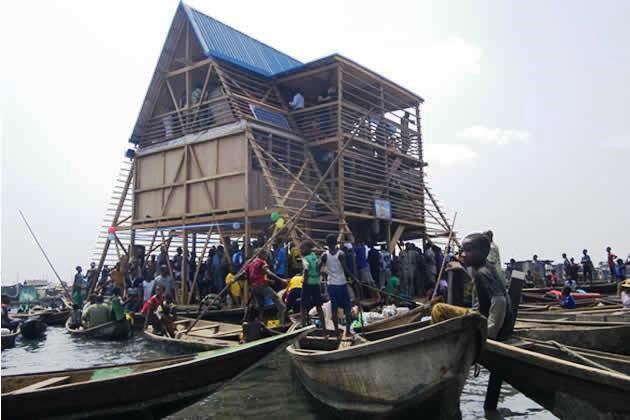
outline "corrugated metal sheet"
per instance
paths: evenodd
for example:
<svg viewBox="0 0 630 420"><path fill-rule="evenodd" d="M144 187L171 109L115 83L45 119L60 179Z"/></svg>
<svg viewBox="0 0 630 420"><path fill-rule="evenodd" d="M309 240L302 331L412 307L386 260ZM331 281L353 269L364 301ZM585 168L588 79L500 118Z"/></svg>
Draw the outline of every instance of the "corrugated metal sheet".
<svg viewBox="0 0 630 420"><path fill-rule="evenodd" d="M246 68L257 73L268 76L283 72L302 65L301 62L271 47L220 22L182 3L186 10L192 26L208 57L216 57Z"/></svg>

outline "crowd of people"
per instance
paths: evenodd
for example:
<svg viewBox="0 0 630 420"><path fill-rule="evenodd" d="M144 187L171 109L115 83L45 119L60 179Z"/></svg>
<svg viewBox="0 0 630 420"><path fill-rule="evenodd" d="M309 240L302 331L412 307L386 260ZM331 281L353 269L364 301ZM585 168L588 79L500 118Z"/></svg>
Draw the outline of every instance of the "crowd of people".
<svg viewBox="0 0 630 420"><path fill-rule="evenodd" d="M232 243L228 253L222 245L212 246L205 257L198 260L194 252L184 254L182 248L177 248L172 258L164 245L156 256L129 261L125 255L111 270L105 265L99 274L93 262L84 276L81 267L77 267L72 292L74 307L82 310L81 323L86 327L122 317L118 308L124 306L127 311L144 313L148 324L158 325L155 314L169 312L183 281L187 282L192 302L209 302L217 306L245 305L254 309L244 319L254 326L254 318L261 317L266 305L275 304L280 322L286 322L289 314L299 315L302 322L308 322L310 312L317 315L323 326L328 318L337 329L340 323L337 317L337 308L343 309L347 329L355 318L352 308L360 299L371 298L384 305L395 299L433 298L446 295L448 271L475 266L465 262L465 246L456 256L449 248L443 249L426 239L421 248L412 242L398 243L398 252L391 252L386 245L367 244L363 241L338 243L336 236L330 235L323 250L311 241L296 242L279 239L268 249L256 248L258 244L252 243L252 253L247 256L244 244ZM479 293L479 288L488 283L485 299L487 303L507 290L512 272L518 267L512 258L504 273L498 246L494 243L492 230L480 234L488 243L488 251L479 267L493 267L490 275L484 268L479 275L466 270L469 279L465 291L465 302L469 306L484 299ZM584 250L580 266L564 254L562 304L569 309L576 306L570 294L578 289L577 279L580 267L584 279L591 279L594 271L588 251ZM559 286L560 276L553 270L547 274L544 261L533 255L533 270L528 270L525 279L535 284ZM621 283L625 278L625 264L607 248L611 271ZM88 306L82 305L86 290L91 290ZM494 303L504 311L508 303ZM477 238L475 244L485 249L481 239ZM111 302L103 300L102 295L112 296ZM475 281L475 274L482 279Z"/></svg>

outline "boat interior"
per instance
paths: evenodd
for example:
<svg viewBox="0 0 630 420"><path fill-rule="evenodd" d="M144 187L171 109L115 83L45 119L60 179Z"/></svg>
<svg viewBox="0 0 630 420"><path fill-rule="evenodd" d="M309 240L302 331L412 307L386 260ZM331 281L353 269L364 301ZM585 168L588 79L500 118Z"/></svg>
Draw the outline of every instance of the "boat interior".
<svg viewBox="0 0 630 420"><path fill-rule="evenodd" d="M430 325L430 321L414 322L407 324L389 328L354 335L354 340L351 338L344 338L336 334L335 331L329 330L324 331L320 329L316 329L308 333L301 336L294 345L295 349L303 353L307 353L326 352L378 340L421 328Z"/></svg>
<svg viewBox="0 0 630 420"><path fill-rule="evenodd" d="M149 362L138 362L121 365L112 365L95 368L71 370L20 375L10 375L2 377L1 385L2 395L9 394L17 394L29 392L50 387L84 382L95 380L112 378L163 367L192 360L196 357L196 355L167 358L155 359Z"/></svg>

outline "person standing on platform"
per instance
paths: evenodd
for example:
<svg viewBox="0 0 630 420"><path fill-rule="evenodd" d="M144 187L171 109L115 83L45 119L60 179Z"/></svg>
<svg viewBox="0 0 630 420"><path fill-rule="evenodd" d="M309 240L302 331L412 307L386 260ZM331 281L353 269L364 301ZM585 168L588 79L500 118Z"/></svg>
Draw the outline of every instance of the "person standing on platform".
<svg viewBox="0 0 630 420"><path fill-rule="evenodd" d="M225 261L224 248L221 244L216 248L216 252L212 259L212 287L214 293L220 293L225 286L225 277L227 273Z"/></svg>
<svg viewBox="0 0 630 420"><path fill-rule="evenodd" d="M424 254L422 251L422 248L413 246L413 249L416 254L416 265L414 277L414 284L412 288L415 292L415 296L424 296L429 287L428 286L428 278Z"/></svg>
<svg viewBox="0 0 630 420"><path fill-rule="evenodd" d="M424 244L424 258L427 274L428 280L427 289L431 289L436 286L436 280L438 272L436 260L436 256L434 251L432 242L428 240Z"/></svg>
<svg viewBox="0 0 630 420"><path fill-rule="evenodd" d="M233 242L232 247L232 272L237 273L242 268L245 262L244 245L240 250L237 242Z"/></svg>
<svg viewBox="0 0 630 420"><path fill-rule="evenodd" d="M155 268L155 276L157 276L160 274L162 265L167 265L169 257L168 256L167 249L165 245L160 246L160 252L157 258L157 262Z"/></svg>
<svg viewBox="0 0 630 420"><path fill-rule="evenodd" d="M391 275L392 269L392 255L388 249L387 244L382 244L380 249L381 261L381 269L380 276L381 282L380 286L381 288L386 286L389 279Z"/></svg>
<svg viewBox="0 0 630 420"><path fill-rule="evenodd" d="M607 247L606 249L607 255L607 261L610 273L610 280L612 283L615 279L615 261L618 257L616 255L612 253L611 247Z"/></svg>
<svg viewBox="0 0 630 420"><path fill-rule="evenodd" d="M160 267L160 275L154 279L156 283L155 286L161 286L164 293L165 298L169 301L173 301L175 298L175 286L173 278L169 275L168 268L165 264Z"/></svg>
<svg viewBox="0 0 630 420"><path fill-rule="evenodd" d="M593 274L594 268L592 263L591 258L588 254L588 250L586 249L582 250L583 255L581 261L583 273L583 280L585 284L588 279L590 285L592 285L593 279Z"/></svg>
<svg viewBox="0 0 630 420"><path fill-rule="evenodd" d="M155 278L145 278L143 281L143 286L142 284L143 292L142 305L151 298L152 294L153 295L156 283Z"/></svg>
<svg viewBox="0 0 630 420"><path fill-rule="evenodd" d="M350 327L352 322L351 303L346 276L351 276L347 266L344 253L339 250L338 251L336 237L333 233L326 237L328 250L323 253L320 260L320 264L326 266L328 275L328 293L331 303L332 319L336 334L339 330L338 323L338 308L342 308L344 312L346 323L346 334L350 334Z"/></svg>
<svg viewBox="0 0 630 420"><path fill-rule="evenodd" d="M272 278L277 281L284 283L287 282L273 273L268 264L267 259L267 255L265 251L256 250L254 254L258 256L245 265L242 273L236 276L234 280L237 281L246 276L251 290L251 296L254 300L254 304L258 307L260 313L263 313L265 297L269 297L274 303L278 312L278 317L281 323L285 323L286 307L269 284L268 278Z"/></svg>
<svg viewBox="0 0 630 420"><path fill-rule="evenodd" d="M177 283L183 279L182 274L181 270L182 270L183 255L183 251L181 247L177 247L176 254L173 258L172 262L172 266L173 274Z"/></svg>
<svg viewBox="0 0 630 420"><path fill-rule="evenodd" d="M71 295L73 304L78 304L76 305L83 306L83 295L82 291L84 282L84 278L82 274L82 267L77 265L76 272L74 278Z"/></svg>
<svg viewBox="0 0 630 420"><path fill-rule="evenodd" d="M372 243L369 248L368 255L368 262L370 270L371 275L376 284L377 288L380 288L381 284L380 276L381 270L381 256L380 252L376 249L374 244Z"/></svg>
<svg viewBox="0 0 630 420"><path fill-rule="evenodd" d="M300 248L300 252L302 256L303 268L303 276L304 280L302 288L301 301L301 309L302 325L308 325L308 313L312 307L316 308L321 324L322 330L325 330L325 316L322 309L321 292L320 286L321 282L319 266L317 257L313 251L315 244L309 240L301 242Z"/></svg>
<svg viewBox="0 0 630 420"><path fill-rule="evenodd" d="M562 256L563 260L563 268L564 272L565 280L568 280L571 276L571 263L569 259L567 258L567 254L563 252Z"/></svg>
<svg viewBox="0 0 630 420"><path fill-rule="evenodd" d="M368 251L366 246L364 242L360 241L357 247L356 252L356 264L360 282L362 284L374 288L376 285L371 273L368 260ZM373 295L371 290L365 295L369 296Z"/></svg>
<svg viewBox="0 0 630 420"><path fill-rule="evenodd" d="M543 261L538 260L538 256L535 254L533 257L533 271L534 281L535 287L544 287L545 285L544 279L545 269L545 265Z"/></svg>
<svg viewBox="0 0 630 420"><path fill-rule="evenodd" d="M86 277L88 284L87 283L88 290L93 289L96 285L98 281L98 272L95 261L90 263L90 268L88 269L86 273Z"/></svg>
<svg viewBox="0 0 630 420"><path fill-rule="evenodd" d="M283 243L282 239L278 239L276 243L276 254L274 259L273 270L275 274L283 278L288 277L288 265L289 259L287 250Z"/></svg>
<svg viewBox="0 0 630 420"><path fill-rule="evenodd" d="M405 243L405 249L400 252L399 258L399 262L402 275L400 289L401 293L408 296L411 296L414 287L413 282L416 269L417 252L413 251L411 243Z"/></svg>

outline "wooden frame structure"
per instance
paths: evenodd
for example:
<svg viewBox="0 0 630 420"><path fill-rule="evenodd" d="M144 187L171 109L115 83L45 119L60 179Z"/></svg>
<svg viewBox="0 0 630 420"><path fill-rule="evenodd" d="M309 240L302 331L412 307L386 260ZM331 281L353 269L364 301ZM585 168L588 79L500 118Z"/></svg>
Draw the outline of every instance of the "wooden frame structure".
<svg viewBox="0 0 630 420"><path fill-rule="evenodd" d="M421 123L421 97L372 71L340 55L334 55L272 75L264 75L226 59L206 54L193 21L184 13L187 6L180 4L132 136L137 152L124 190L133 196L131 218L118 226L117 230L133 232L127 236L135 245L141 242L135 232L147 232L144 242L151 238L147 251L155 249L158 230L171 232L160 244L171 244L173 239L187 251L190 237L194 237L191 248L196 250L196 240L205 235L204 251L211 240L228 244L230 238L238 238L248 247L254 237L264 242L273 229L269 216L275 211L288 218L301 208L324 173L328 174L321 188L302 214L296 228L297 236L322 241L331 232L344 241L386 242L392 250L399 241L448 236L449 223L425 184ZM389 203L391 218L379 218L375 213L375 199ZM290 106L296 93L304 97L304 107ZM182 282L182 296L187 295L186 282ZM108 239L102 252L105 257L109 244Z"/></svg>

